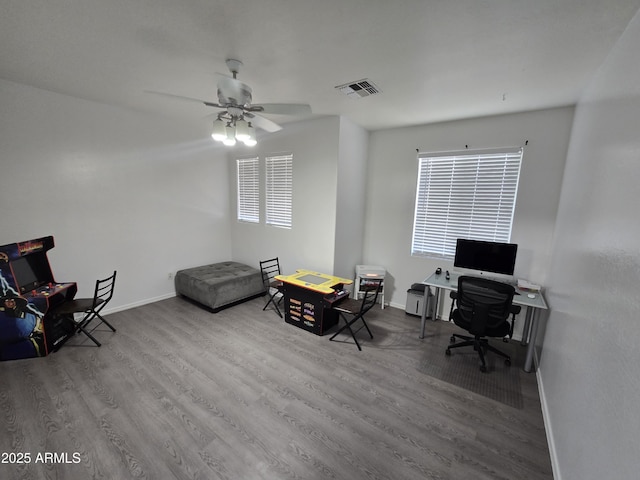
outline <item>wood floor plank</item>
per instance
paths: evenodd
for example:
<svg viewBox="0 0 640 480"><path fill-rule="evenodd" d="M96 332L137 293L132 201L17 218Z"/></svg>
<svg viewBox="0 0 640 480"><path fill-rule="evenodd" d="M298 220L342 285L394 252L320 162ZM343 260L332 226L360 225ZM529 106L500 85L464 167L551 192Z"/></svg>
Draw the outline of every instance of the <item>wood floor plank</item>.
<svg viewBox="0 0 640 480"><path fill-rule="evenodd" d="M499 361L487 375L473 370L477 382L508 372L514 382L507 386L520 396L517 407L429 374L422 366L441 363L453 325L446 322L428 322L426 339L418 339L419 320L393 308L373 309L367 317L375 339L361 334L363 350L359 352L348 335L333 342L285 323L272 311L261 311L265 301L259 298L214 314L182 298L172 298L108 316L118 333L101 327L94 332L103 344L99 349L82 335L75 336L64 348L49 357L0 363L0 406L0 453L30 452L30 464L0 463L0 479L99 479L103 478L194 479L394 479L512 479L551 480L552 475L535 376L518 370L504 371ZM34 455L56 453L55 461L34 463Z"/></svg>

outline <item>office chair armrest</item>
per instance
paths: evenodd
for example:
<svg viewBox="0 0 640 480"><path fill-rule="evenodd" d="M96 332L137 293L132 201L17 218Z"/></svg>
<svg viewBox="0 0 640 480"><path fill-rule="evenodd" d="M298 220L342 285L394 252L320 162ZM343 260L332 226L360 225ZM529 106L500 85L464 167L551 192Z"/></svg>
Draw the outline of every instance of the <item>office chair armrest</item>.
<svg viewBox="0 0 640 480"><path fill-rule="evenodd" d="M450 297L452 300L450 308L449 320L451 321L452 320L455 303L455 301L457 298L457 292L453 291L450 291Z"/></svg>

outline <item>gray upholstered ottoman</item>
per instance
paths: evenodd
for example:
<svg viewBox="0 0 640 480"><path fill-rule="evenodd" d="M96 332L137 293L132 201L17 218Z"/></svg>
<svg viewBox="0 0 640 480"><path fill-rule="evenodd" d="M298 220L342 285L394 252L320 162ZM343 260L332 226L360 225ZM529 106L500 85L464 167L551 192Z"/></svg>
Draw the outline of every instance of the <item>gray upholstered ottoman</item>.
<svg viewBox="0 0 640 480"><path fill-rule="evenodd" d="M229 261L177 271L175 278L175 287L178 294L183 295L204 305L216 312L223 308L263 295L265 290L260 270L238 262Z"/></svg>

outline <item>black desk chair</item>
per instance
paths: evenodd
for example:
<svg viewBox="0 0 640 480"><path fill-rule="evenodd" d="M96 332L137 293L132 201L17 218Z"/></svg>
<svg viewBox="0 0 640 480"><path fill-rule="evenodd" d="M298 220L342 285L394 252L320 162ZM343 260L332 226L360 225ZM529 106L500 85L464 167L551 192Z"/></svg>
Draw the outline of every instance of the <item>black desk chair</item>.
<svg viewBox="0 0 640 480"><path fill-rule="evenodd" d="M510 366L511 360L510 356L489 344L487 337L502 337L505 341L512 336L515 316L522 309L512 303L515 292L514 286L488 279L469 276L460 276L458 280L458 292L451 292L452 304L450 318L455 324L469 332L474 337L455 334L451 335L451 342L446 351L446 355L451 355L451 349L467 346L472 346L478 353L481 363L480 370L485 373L487 369L484 354L489 350L505 358L505 364ZM456 338L462 339L462 342L454 343ZM508 322L511 315L512 321Z"/></svg>
<svg viewBox="0 0 640 480"><path fill-rule="evenodd" d="M94 296L91 298L80 298L69 301L62 304L55 309L54 315L58 316L67 315L72 316L77 313L83 313L84 317L78 322L73 321L75 333L82 332L89 338L100 348L101 343L91 334L102 322L114 332L116 332L115 328L101 316L100 312L108 303L112 299L115 284L116 274L115 270L112 276L102 280L97 280L95 285ZM99 319L99 323L94 326L91 330L87 329L88 325L95 319Z"/></svg>
<svg viewBox="0 0 640 480"><path fill-rule="evenodd" d="M282 314L280 310L279 306L283 298L283 282L274 278L275 276L281 274L278 257L260 262L260 267L262 275L262 279L269 299L263 308L263 312L272 303L278 315L282 318Z"/></svg>
<svg viewBox="0 0 640 480"><path fill-rule="evenodd" d="M382 288L383 279L377 279L375 280L368 280L368 285L364 288L363 300L349 299L343 301L334 308L345 322L345 325L340 328L329 340L332 341L339 334L345 330L349 331L357 347L361 352L361 347L355 335L363 328L366 328L372 340L373 336L363 316L376 304L378 296ZM363 325L354 332L351 326L360 319Z"/></svg>

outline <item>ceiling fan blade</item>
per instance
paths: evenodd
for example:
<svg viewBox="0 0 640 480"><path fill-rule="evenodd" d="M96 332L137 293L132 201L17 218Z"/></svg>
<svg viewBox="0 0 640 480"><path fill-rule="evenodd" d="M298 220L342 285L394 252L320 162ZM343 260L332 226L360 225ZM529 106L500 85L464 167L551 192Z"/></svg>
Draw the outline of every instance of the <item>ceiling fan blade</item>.
<svg viewBox="0 0 640 480"><path fill-rule="evenodd" d="M145 90L145 93L149 93L166 97L173 98L181 100L194 102L201 103L207 106L212 107L221 108L225 108L227 107L215 103L199 99L177 95L162 92L152 91Z"/></svg>
<svg viewBox="0 0 640 480"><path fill-rule="evenodd" d="M262 129L266 131L271 133L276 132L282 130L282 127L274 122L266 118L256 114L255 113L245 112L245 115L254 126Z"/></svg>
<svg viewBox="0 0 640 480"><path fill-rule="evenodd" d="M250 111L260 111L261 113L268 114L295 115L307 115L313 113L309 104L294 104L272 103L267 104L255 104L250 107Z"/></svg>

